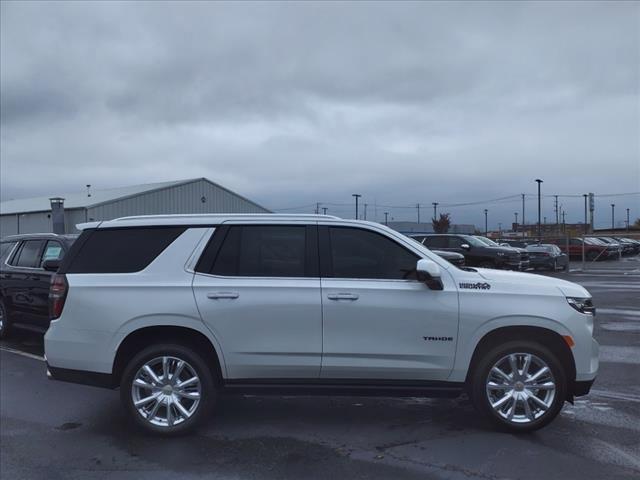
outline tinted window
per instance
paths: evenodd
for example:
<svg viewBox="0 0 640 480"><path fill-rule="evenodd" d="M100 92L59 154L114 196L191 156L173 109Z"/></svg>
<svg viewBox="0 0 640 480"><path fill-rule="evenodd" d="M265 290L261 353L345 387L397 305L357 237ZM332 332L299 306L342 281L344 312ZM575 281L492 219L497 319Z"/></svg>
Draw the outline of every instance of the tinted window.
<svg viewBox="0 0 640 480"><path fill-rule="evenodd" d="M402 279L415 278L415 269L418 256L412 253L394 241L377 233L361 229L333 227L329 228L330 244L330 252L332 265L333 277L340 278Z"/></svg>
<svg viewBox="0 0 640 480"><path fill-rule="evenodd" d="M448 246L451 248L462 248L461 246L464 244L469 244L467 241L459 237L449 237L447 238L448 242Z"/></svg>
<svg viewBox="0 0 640 480"><path fill-rule="evenodd" d="M152 228L99 229L89 233L87 238L77 253L71 260L66 270L67 273L125 273L136 272L144 269L185 230L185 227L154 227Z"/></svg>
<svg viewBox="0 0 640 480"><path fill-rule="evenodd" d="M427 236L424 241L423 244L429 248L432 249L444 248L448 248L448 237L431 236Z"/></svg>
<svg viewBox="0 0 640 480"><path fill-rule="evenodd" d="M0 243L0 262L4 263L9 255L12 251L13 247L19 242L16 241L12 241L14 242L8 242Z"/></svg>
<svg viewBox="0 0 640 480"><path fill-rule="evenodd" d="M288 277L305 277L305 262L306 226L297 226L257 225L255 226L231 226L221 247L211 272L216 275L231 276Z"/></svg>
<svg viewBox="0 0 640 480"><path fill-rule="evenodd" d="M19 252L13 257L11 264L20 267L24 267L35 268L39 267L40 252L44 241L42 240L31 240L23 242Z"/></svg>
<svg viewBox="0 0 640 480"><path fill-rule="evenodd" d="M61 244L56 241L48 241L45 248L42 256L41 263L47 260L61 260L64 255L64 251Z"/></svg>

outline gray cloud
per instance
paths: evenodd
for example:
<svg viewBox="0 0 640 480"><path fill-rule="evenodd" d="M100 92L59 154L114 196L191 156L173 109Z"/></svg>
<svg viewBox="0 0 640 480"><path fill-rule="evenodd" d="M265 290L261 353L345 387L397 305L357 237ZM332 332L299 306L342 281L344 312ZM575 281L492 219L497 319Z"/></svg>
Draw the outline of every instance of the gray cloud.
<svg viewBox="0 0 640 480"><path fill-rule="evenodd" d="M80 189L89 182L96 188L205 175L273 208L322 203L348 203L354 190L381 204L452 203L534 191L533 178L543 176L547 193L640 191L640 6L631 2L501 3L230 3L2 2L0 38L0 183L2 199ZM480 223L481 206L451 210L458 221ZM515 203L490 205L497 222L509 223ZM566 200L570 221L581 219L580 198ZM631 209L640 210L639 197L625 197ZM397 217L414 215L410 209L397 209ZM333 206L336 213L348 214L347 207Z"/></svg>

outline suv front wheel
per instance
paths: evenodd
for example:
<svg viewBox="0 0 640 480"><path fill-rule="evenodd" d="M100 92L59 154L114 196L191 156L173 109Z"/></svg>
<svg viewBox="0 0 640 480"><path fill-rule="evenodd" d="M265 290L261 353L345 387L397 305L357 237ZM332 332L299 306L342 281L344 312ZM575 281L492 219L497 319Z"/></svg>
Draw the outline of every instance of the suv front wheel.
<svg viewBox="0 0 640 480"><path fill-rule="evenodd" d="M185 433L204 421L213 406L215 398L215 387L211 371L203 358L198 352L179 344L157 344L144 349L129 362L122 377L120 392L122 401L127 412L137 425L150 432L171 435Z"/></svg>
<svg viewBox="0 0 640 480"><path fill-rule="evenodd" d="M503 428L516 432L523 432L536 430L545 426L557 416L563 406L566 396L566 375L556 355L542 345L535 342L525 341L512 341L494 348L481 359L471 378L471 397L476 408L494 423Z"/></svg>

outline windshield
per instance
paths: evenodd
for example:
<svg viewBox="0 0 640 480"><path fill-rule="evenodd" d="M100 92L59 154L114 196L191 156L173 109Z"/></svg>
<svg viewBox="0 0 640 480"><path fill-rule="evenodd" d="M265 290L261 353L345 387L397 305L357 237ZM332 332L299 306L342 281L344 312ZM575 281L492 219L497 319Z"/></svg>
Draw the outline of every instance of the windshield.
<svg viewBox="0 0 640 480"><path fill-rule="evenodd" d="M487 246L496 247L502 246L492 240L486 237L480 236L475 236L474 238L478 239L481 242Z"/></svg>
<svg viewBox="0 0 640 480"><path fill-rule="evenodd" d="M463 236L464 241L473 246L480 247L485 247L489 245L479 239L479 237L471 236Z"/></svg>

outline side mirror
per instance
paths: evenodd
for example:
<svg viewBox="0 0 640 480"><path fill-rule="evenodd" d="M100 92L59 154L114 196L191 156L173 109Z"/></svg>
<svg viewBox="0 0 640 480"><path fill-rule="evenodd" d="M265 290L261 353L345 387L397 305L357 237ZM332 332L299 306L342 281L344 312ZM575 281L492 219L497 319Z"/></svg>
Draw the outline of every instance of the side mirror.
<svg viewBox="0 0 640 480"><path fill-rule="evenodd" d="M441 278L441 271L439 266L431 260L427 259L418 260L416 268L418 280L424 282L431 290L443 290L443 284Z"/></svg>
<svg viewBox="0 0 640 480"><path fill-rule="evenodd" d="M468 244L462 244L460 247L463 249L468 250L470 249L470 245Z"/></svg>
<svg viewBox="0 0 640 480"><path fill-rule="evenodd" d="M42 268L46 271L52 272L56 272L59 268L61 263L60 260L56 259L48 259L50 260L45 260L42 265Z"/></svg>

